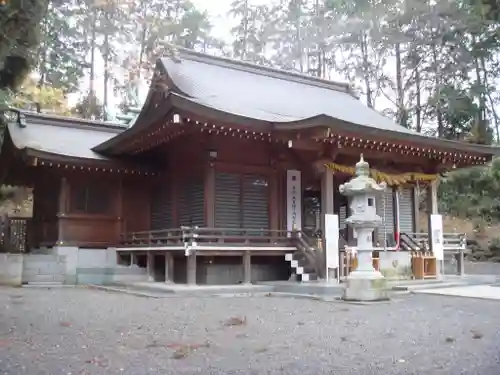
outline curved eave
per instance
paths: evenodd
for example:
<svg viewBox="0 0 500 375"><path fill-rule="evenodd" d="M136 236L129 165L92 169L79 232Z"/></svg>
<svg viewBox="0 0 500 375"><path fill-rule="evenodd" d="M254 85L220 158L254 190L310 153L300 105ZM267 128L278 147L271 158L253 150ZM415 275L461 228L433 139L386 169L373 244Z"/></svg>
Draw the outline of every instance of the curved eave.
<svg viewBox="0 0 500 375"><path fill-rule="evenodd" d="M500 155L500 148L435 138L417 134L412 134L378 129L339 120L330 116L320 115L296 121L284 122L271 122L259 120L225 112L221 110L195 102L189 98L183 97L177 94L170 94L170 100L171 106L179 110L189 112L195 115L215 121L223 121L231 124L252 127L252 130L266 132L289 132L319 128L330 129L343 135L347 136L351 135L356 136L362 135L374 140L378 140L410 143L416 146L422 146L456 152L458 151L476 154L490 158Z"/></svg>
<svg viewBox="0 0 500 375"><path fill-rule="evenodd" d="M118 135L92 148L92 151L106 155L120 154L116 150L121 146L132 140L140 134L148 129L150 125L152 125L164 118L167 117L172 108L168 99L168 98L161 102L161 107L149 109L154 112L152 113L147 110L143 110L134 124L129 128ZM145 113L149 112L149 116Z"/></svg>
<svg viewBox="0 0 500 375"><path fill-rule="evenodd" d="M500 148L489 146L442 139L416 134L403 133L372 128L353 123L344 122L332 117L323 115L319 115L314 117L298 121L285 123L275 123L273 128L277 131L286 131L303 130L317 128L328 128L342 133L348 135L358 135L363 134L364 137L368 136L372 139L376 140L406 142L415 145L455 152L463 152L477 154L484 156L492 157L500 155Z"/></svg>
<svg viewBox="0 0 500 375"><path fill-rule="evenodd" d="M500 148L441 139L415 134L402 133L391 131L373 128L353 123L346 122L326 115L320 115L296 121L284 122L270 122L246 117L225 112L193 101L178 95L172 94L170 99L173 107L177 108L214 121L223 121L232 124L252 127L256 131L269 132L273 131L277 132L284 131L289 132L319 128L331 129L334 131L347 136L351 135L356 136L362 135L371 139L378 140L400 142L407 142L416 145L451 151L458 151L477 154L484 156L492 157L500 155Z"/></svg>
<svg viewBox="0 0 500 375"><path fill-rule="evenodd" d="M168 98L168 86L172 82L167 82L164 88L162 82L159 82L166 74L163 64L158 59L155 69L155 76L152 81L149 89L148 94L143 106L131 127L127 129L118 135L92 148L92 151L108 155L118 154L117 149L122 145L126 144L130 139L139 134L157 121L166 116L170 110ZM161 103L160 107L156 106Z"/></svg>

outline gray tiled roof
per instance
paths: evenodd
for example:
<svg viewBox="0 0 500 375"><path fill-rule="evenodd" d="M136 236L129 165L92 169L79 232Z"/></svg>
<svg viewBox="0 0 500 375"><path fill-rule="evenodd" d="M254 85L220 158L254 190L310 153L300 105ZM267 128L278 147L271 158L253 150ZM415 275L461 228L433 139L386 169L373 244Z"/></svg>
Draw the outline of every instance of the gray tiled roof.
<svg viewBox="0 0 500 375"><path fill-rule="evenodd" d="M105 160L107 158L92 151L91 148L117 135L123 130L115 126L109 126L101 123L90 121L37 114L26 114L26 126L22 127L17 123L9 123L8 130L15 147L19 149L28 149L71 157L89 159Z"/></svg>
<svg viewBox="0 0 500 375"><path fill-rule="evenodd" d="M347 84L341 84L303 75L259 66L234 60L210 56L186 50L180 48L179 55L161 60L174 85L171 89L189 97L192 101L224 112L249 118L278 123L303 120L317 116L324 115L347 122L372 128L408 134L418 134L413 131L400 126L378 112L369 108L352 95Z"/></svg>

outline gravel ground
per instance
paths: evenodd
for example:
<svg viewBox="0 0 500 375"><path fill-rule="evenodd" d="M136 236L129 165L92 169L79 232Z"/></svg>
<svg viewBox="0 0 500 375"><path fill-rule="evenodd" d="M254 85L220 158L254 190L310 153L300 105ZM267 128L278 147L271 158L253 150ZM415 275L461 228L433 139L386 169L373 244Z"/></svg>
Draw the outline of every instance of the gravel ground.
<svg viewBox="0 0 500 375"><path fill-rule="evenodd" d="M414 295L401 295L391 302L368 306L300 299L267 297L203 298L180 298L150 299L81 288L47 289L0 289L0 374L54 375L171 374L312 374L363 374L420 374L424 375L447 374L499 375L500 371L499 359L500 339L499 302L461 298Z"/></svg>

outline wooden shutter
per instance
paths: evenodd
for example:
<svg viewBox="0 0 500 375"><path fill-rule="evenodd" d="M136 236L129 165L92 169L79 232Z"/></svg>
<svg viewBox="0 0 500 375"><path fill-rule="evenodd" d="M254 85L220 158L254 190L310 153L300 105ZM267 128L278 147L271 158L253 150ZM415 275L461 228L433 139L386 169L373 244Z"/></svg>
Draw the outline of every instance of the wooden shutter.
<svg viewBox="0 0 500 375"><path fill-rule="evenodd" d="M378 215L382 217L382 222L378 229L378 240L380 247L384 247L384 239L386 238L388 243L391 244L394 238L394 221L393 198L393 191L389 188L382 194L377 198L377 211Z"/></svg>
<svg viewBox="0 0 500 375"><path fill-rule="evenodd" d="M193 182L190 186L190 193L189 191L190 199L190 206L192 221L192 225L201 227L205 227L205 203L204 180L200 179Z"/></svg>
<svg viewBox="0 0 500 375"><path fill-rule="evenodd" d="M169 189L167 184L163 184L154 186L151 192L150 199L150 226L151 230L158 230L169 229L173 228L172 213L172 203Z"/></svg>
<svg viewBox="0 0 500 375"><path fill-rule="evenodd" d="M244 175L242 181L242 214L242 227L252 229L269 229L269 202L268 179L261 176L255 175Z"/></svg>
<svg viewBox="0 0 500 375"><path fill-rule="evenodd" d="M405 233L414 233L414 215L413 192L413 188L405 188L400 190L399 197L399 211L400 215L399 224L400 232Z"/></svg>
<svg viewBox="0 0 500 375"><path fill-rule="evenodd" d="M240 204L241 200L241 180L239 174L216 172L215 177L215 227L220 228L240 228L242 223L241 218Z"/></svg>
<svg viewBox="0 0 500 375"><path fill-rule="evenodd" d="M187 182L181 186L178 202L179 206L178 208L179 224L181 226L198 226L202 227L205 225L204 198L204 186L203 179L196 180Z"/></svg>

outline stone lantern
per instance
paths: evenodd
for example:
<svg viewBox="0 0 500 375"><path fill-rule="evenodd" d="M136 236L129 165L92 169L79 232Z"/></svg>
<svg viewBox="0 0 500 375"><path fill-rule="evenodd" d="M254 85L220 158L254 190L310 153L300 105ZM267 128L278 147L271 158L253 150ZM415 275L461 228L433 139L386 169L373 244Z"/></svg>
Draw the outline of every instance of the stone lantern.
<svg viewBox="0 0 500 375"><path fill-rule="evenodd" d="M362 154L360 160L355 167L355 177L348 182L339 187L340 193L346 196L350 199L350 216L346 219L346 223L355 231L357 239L357 247L358 265L357 269L352 272L348 276L343 298L346 300L365 301L375 301L387 299L386 281L383 275L378 271L373 268L372 259L373 246L372 241L372 235L374 230L381 222L382 218L376 214L376 199L381 196L387 186L384 182L379 184L369 176L369 165L363 158Z"/></svg>

